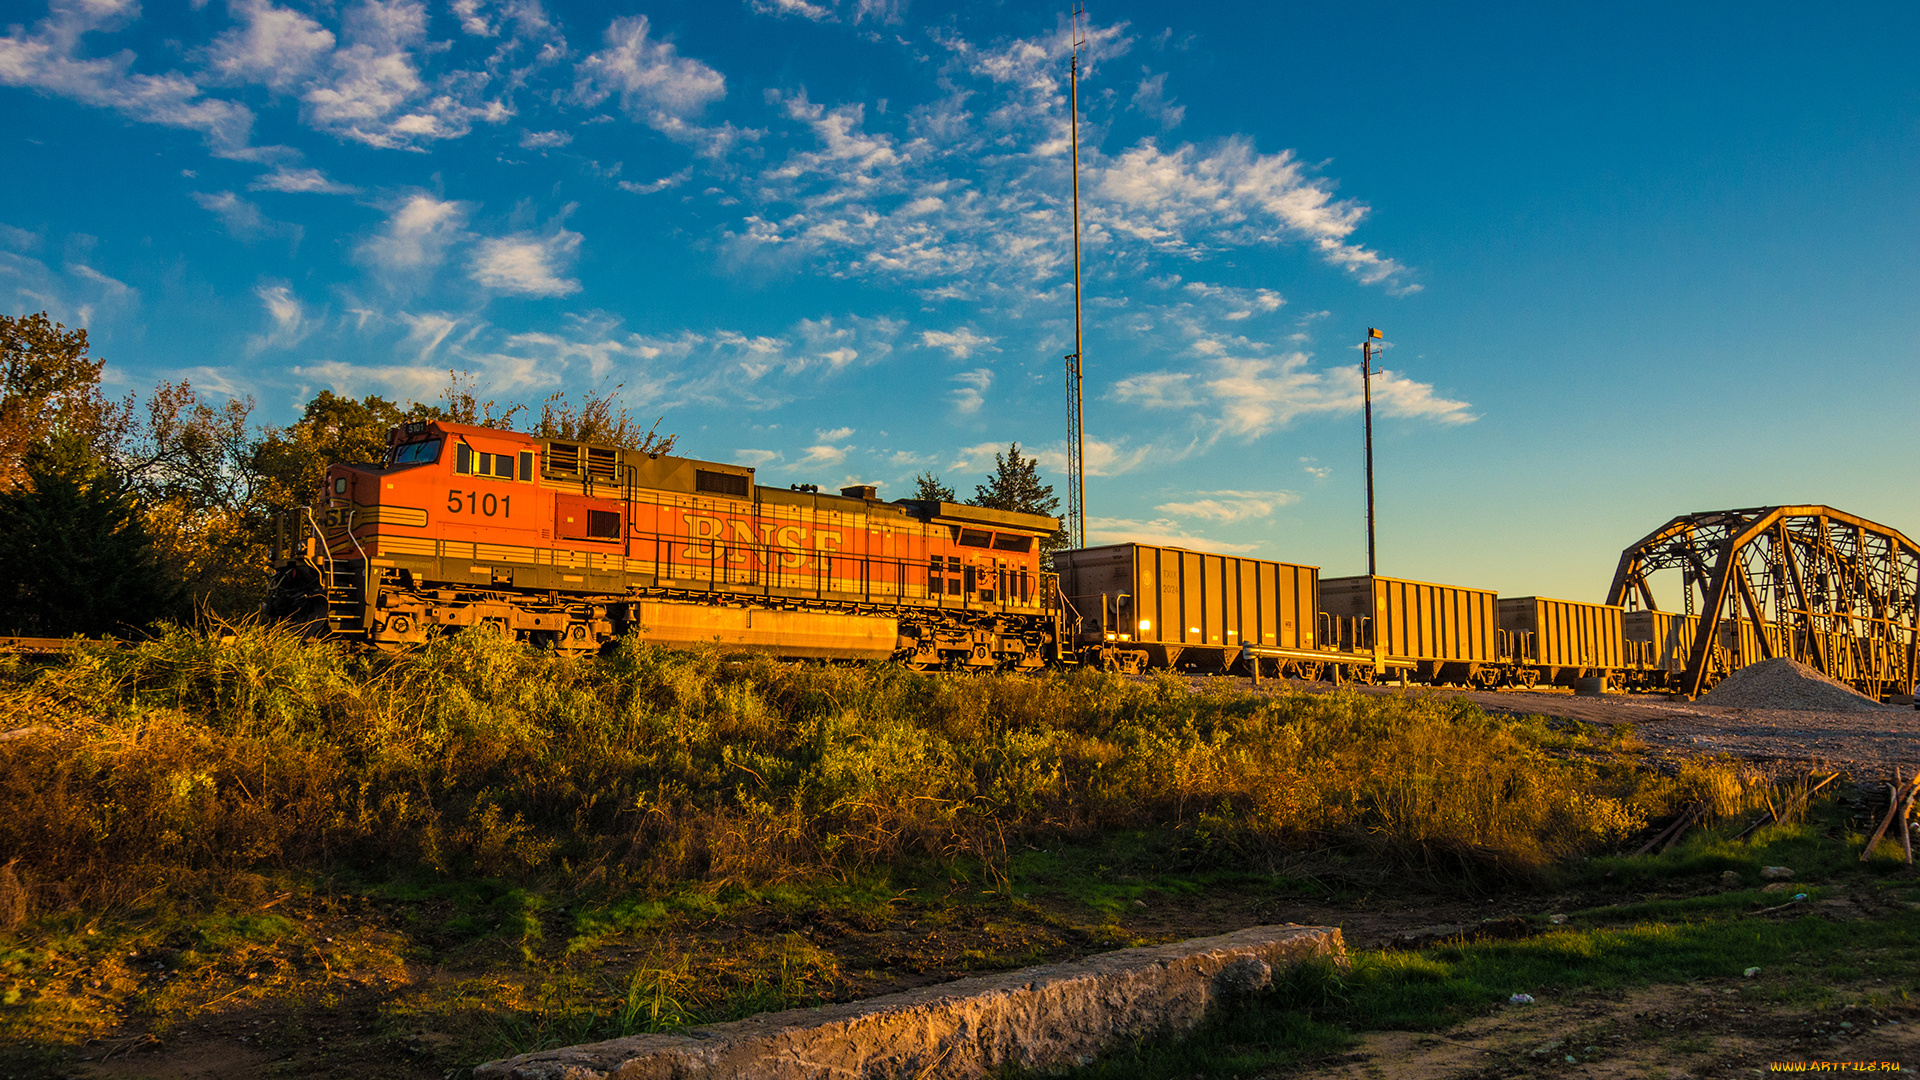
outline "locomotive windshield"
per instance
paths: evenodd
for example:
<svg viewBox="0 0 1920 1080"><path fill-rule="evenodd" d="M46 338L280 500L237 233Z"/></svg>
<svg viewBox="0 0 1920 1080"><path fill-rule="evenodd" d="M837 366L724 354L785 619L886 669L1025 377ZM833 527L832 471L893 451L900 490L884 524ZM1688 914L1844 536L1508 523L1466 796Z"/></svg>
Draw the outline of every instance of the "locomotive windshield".
<svg viewBox="0 0 1920 1080"><path fill-rule="evenodd" d="M389 463L391 465L406 465L436 462L443 442L439 438L400 445L396 448Z"/></svg>

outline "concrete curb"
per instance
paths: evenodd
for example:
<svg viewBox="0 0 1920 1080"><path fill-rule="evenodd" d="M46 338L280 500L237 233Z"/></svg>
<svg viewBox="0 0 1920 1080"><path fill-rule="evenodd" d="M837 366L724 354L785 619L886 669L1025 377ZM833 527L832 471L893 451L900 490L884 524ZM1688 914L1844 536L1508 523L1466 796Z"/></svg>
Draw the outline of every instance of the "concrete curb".
<svg viewBox="0 0 1920 1080"><path fill-rule="evenodd" d="M474 1070L475 1080L932 1080L994 1076L1005 1068L1044 1068L1084 1064L1106 1047L1141 1037L1190 1029L1219 1001L1244 996L1271 984L1273 969L1318 957L1345 966L1344 943L1339 928L1286 925L1253 928L1219 936L1103 954L1080 961L975 977L858 1002L773 1013L678 1034L643 1035L529 1054L484 1064Z"/></svg>

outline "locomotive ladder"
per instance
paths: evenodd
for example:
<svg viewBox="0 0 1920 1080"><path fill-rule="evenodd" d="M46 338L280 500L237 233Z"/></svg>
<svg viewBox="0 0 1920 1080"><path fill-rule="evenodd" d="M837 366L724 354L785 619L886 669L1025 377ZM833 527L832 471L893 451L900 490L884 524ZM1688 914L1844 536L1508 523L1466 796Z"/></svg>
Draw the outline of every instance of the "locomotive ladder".
<svg viewBox="0 0 1920 1080"><path fill-rule="evenodd" d="M308 508L305 517L316 541L315 545L322 558L316 567L325 596L325 617L330 632L364 630L364 612L362 571L367 564L364 552L359 563L343 566L336 561L324 532ZM358 540L353 538L349 521L347 535L358 550Z"/></svg>

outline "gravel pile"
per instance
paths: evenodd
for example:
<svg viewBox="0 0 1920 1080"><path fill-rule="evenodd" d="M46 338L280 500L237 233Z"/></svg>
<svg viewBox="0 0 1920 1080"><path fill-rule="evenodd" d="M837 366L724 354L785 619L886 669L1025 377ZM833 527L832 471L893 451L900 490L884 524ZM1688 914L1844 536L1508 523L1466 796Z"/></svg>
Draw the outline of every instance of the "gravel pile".
<svg viewBox="0 0 1920 1080"><path fill-rule="evenodd" d="M1787 658L1775 658L1752 664L1731 674L1700 699L1704 704L1753 708L1816 711L1878 712L1888 708L1802 663Z"/></svg>

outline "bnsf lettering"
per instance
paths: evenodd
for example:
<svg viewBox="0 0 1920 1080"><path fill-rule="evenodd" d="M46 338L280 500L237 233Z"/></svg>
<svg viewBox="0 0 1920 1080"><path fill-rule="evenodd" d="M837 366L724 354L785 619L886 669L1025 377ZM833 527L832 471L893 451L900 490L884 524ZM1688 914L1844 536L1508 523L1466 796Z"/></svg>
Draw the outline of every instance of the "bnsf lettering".
<svg viewBox="0 0 1920 1080"><path fill-rule="evenodd" d="M689 561L709 561L719 558L723 549L729 563L745 563L755 559L764 567L774 552L778 552L778 564L783 568L798 569L813 565L812 553L818 552L830 555L841 548L845 538L837 531L811 530L804 526L778 526L768 523L758 523L759 535L755 535L754 526L745 521L684 514L688 540L679 557Z"/></svg>
<svg viewBox="0 0 1920 1080"><path fill-rule="evenodd" d="M462 513L488 517L510 517L511 495L501 496L491 492L463 491L459 489L450 489L447 502L448 512L458 514Z"/></svg>

